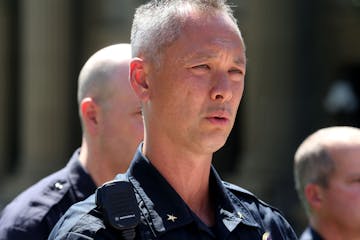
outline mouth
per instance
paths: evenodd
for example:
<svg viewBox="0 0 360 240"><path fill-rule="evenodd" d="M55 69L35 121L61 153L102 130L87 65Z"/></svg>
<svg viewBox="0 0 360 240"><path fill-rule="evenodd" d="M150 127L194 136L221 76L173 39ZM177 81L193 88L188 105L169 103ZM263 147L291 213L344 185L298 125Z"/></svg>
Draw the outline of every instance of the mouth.
<svg viewBox="0 0 360 240"><path fill-rule="evenodd" d="M213 112L205 118L213 124L220 125L225 125L229 123L230 121L230 113L228 111L222 110L221 111L217 111Z"/></svg>

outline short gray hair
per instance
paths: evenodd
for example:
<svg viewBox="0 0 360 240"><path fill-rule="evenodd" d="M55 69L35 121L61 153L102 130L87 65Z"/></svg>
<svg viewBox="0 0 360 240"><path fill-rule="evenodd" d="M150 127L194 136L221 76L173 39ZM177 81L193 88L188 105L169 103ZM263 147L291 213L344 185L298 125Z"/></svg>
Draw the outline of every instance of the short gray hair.
<svg viewBox="0 0 360 240"><path fill-rule="evenodd" d="M321 129L307 137L299 147L294 156L294 175L295 187L299 197L308 215L310 214L310 207L306 199L304 191L307 184L316 184L324 188L328 188L329 181L336 168L336 164L329 151L335 146L338 147L356 144L360 144L360 129L354 127L342 126L336 126Z"/></svg>
<svg viewBox="0 0 360 240"><path fill-rule="evenodd" d="M132 56L137 57L141 55L146 58L155 63L158 63L161 58L161 51L177 39L180 34L186 18L191 10L195 10L209 14L218 11L222 12L228 15L237 27L237 22L234 16L231 8L226 2L226 0L151 0L151 1L137 8L134 17L131 32Z"/></svg>
<svg viewBox="0 0 360 240"><path fill-rule="evenodd" d="M317 184L323 188L327 188L329 180L329 176L334 172L335 168L335 164L327 151L325 146L319 143L308 146L305 146L305 143L300 146L295 155L294 173L295 181L295 187L297 191L299 197L308 215L310 211L309 205L305 197L305 193L304 192L306 185L312 183Z"/></svg>

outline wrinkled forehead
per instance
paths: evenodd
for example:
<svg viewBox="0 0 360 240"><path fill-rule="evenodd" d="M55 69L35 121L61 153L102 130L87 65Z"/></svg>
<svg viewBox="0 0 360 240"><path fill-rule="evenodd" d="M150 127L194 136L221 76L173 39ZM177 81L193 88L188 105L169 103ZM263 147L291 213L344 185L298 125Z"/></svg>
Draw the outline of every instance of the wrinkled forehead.
<svg viewBox="0 0 360 240"><path fill-rule="evenodd" d="M194 46L189 55L193 57L197 55L207 57L207 58L216 56L220 54L217 50L228 50L237 54L242 53L240 57L236 61L240 63L245 63L245 48L243 39L237 25L232 22L227 15L221 14L215 14L211 16L202 14L195 13L187 18L183 26L181 34L177 40L184 42L190 50L192 45Z"/></svg>
<svg viewBox="0 0 360 240"><path fill-rule="evenodd" d="M200 12L196 10L189 12L187 18L183 19L183 23L182 32L186 32L190 28L196 28L200 30L204 29L206 33L211 33L213 36L218 38L218 41L226 41L226 39L220 37L230 33L234 35L239 38L241 42L242 48L246 48L245 47L244 41L240 30L236 22L232 20L232 18L227 14L218 10L208 13ZM227 40L231 41L232 39ZM216 42L215 38L214 39Z"/></svg>

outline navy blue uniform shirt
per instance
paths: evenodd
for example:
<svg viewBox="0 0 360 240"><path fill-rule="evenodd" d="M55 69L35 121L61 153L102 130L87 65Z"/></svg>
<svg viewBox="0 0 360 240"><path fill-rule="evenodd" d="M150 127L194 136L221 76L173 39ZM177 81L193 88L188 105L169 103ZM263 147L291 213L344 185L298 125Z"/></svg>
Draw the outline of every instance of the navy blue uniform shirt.
<svg viewBox="0 0 360 240"><path fill-rule="evenodd" d="M47 239L50 232L56 223L71 205L85 199L90 195L95 192L96 186L89 174L85 172L78 159L79 153L78 149L73 155L67 165L62 169L48 176L26 190L22 193L6 206L0 214L0 240L35 240Z"/></svg>
<svg viewBox="0 0 360 240"><path fill-rule="evenodd" d="M140 145L127 173L127 178L134 189L141 214L141 220L136 229L136 239L167 239L175 240L226 239L231 240L235 239L248 240L280 240L284 239L291 240L298 239L288 223L277 210L259 200L255 196L239 187L222 181L213 168L211 170L210 183L211 195L214 199L216 222L215 226L209 227L202 222L192 211L177 193L161 175L142 154ZM121 239L121 233L103 222L103 213L96 208L94 194L86 200L71 207L54 228L49 239Z"/></svg>
<svg viewBox="0 0 360 240"><path fill-rule="evenodd" d="M302 233L302 234L299 239L302 240L323 240L323 239L320 235L320 234L316 232L313 228L309 227Z"/></svg>

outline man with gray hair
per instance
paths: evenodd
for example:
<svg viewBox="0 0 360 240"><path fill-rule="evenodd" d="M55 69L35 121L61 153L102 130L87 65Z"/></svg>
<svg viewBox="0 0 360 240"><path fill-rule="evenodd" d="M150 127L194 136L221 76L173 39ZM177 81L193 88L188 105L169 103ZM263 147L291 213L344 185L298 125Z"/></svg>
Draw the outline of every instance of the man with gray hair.
<svg viewBox="0 0 360 240"><path fill-rule="evenodd" d="M323 128L310 135L299 147L295 155L294 172L296 188L300 199L304 206L309 220L309 226L301 236L300 240L317 240L321 239L332 240L351 240L360 239L360 205L360 129L354 127L342 126Z"/></svg>
<svg viewBox="0 0 360 240"><path fill-rule="evenodd" d="M114 178L117 172L125 172L139 143L143 137L143 129L140 102L132 91L129 82L129 64L131 57L131 48L129 44L117 44L102 49L91 56L82 69L78 81L78 97L79 111L83 132L81 148L75 151L68 164L62 169L43 179L29 188L7 205L0 215L0 240L46 239L55 224L71 205L86 198L96 191L96 187Z"/></svg>
<svg viewBox="0 0 360 240"><path fill-rule="evenodd" d="M246 58L244 41L231 10L224 0L153 0L137 8L132 26L131 39L133 58L130 65L130 79L133 90L141 101L144 121L144 142L140 144L127 173L118 176L116 181L109 183L98 189L96 196L73 206L56 225L48 239L177 239L188 240L197 239L290 240L297 238L288 223L278 211L259 200L252 194L235 185L223 182L212 165L212 154L224 145L233 126L240 101L243 93L246 68Z"/></svg>

